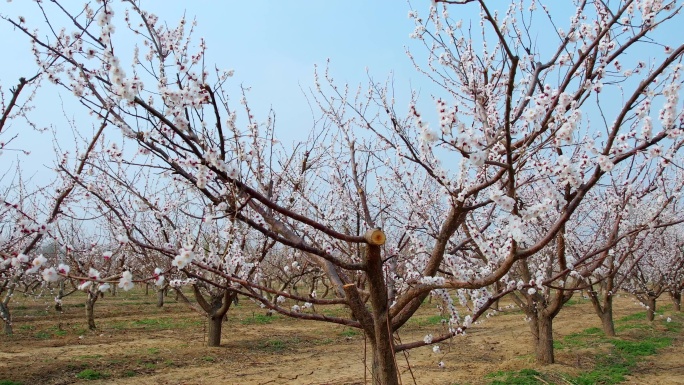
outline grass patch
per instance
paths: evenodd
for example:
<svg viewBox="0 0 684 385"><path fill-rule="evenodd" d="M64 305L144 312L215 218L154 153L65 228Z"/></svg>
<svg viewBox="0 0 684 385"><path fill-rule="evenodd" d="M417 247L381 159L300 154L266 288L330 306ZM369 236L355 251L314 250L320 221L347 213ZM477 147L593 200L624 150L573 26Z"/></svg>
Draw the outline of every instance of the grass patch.
<svg viewBox="0 0 684 385"><path fill-rule="evenodd" d="M494 378L490 383L492 385L529 385L546 384L550 383L544 379L544 375L532 369L523 369L519 371L499 371L487 375L488 378Z"/></svg>
<svg viewBox="0 0 684 385"><path fill-rule="evenodd" d="M135 329L152 330L185 329L202 325L202 321L195 319L192 320L180 318L180 319L165 317L160 317L156 318L146 318L133 321L118 321L110 323L107 327L117 330Z"/></svg>
<svg viewBox="0 0 684 385"><path fill-rule="evenodd" d="M647 356L656 354L657 350L671 345L673 340L672 338L666 337L652 337L637 341L615 340L611 341L617 352L624 356L638 357L641 356Z"/></svg>
<svg viewBox="0 0 684 385"><path fill-rule="evenodd" d="M22 385L22 383L9 380L0 380L0 385Z"/></svg>
<svg viewBox="0 0 684 385"><path fill-rule="evenodd" d="M201 358L203 361L210 362L215 362L216 360L216 358L212 356L205 356Z"/></svg>
<svg viewBox="0 0 684 385"><path fill-rule="evenodd" d="M577 377L570 379L571 383L579 385L610 384L616 384L624 381L626 376L635 364L634 360L623 356L610 354L596 356L596 365L594 369Z"/></svg>
<svg viewBox="0 0 684 385"><path fill-rule="evenodd" d="M578 298L574 298L574 297L572 298L566 302L565 302L563 306L571 306L575 305L582 304L586 303L588 301L586 299Z"/></svg>
<svg viewBox="0 0 684 385"><path fill-rule="evenodd" d="M624 322L641 321L645 321L646 319L646 313L644 310L643 312L639 312L626 316L623 317L618 320L618 322Z"/></svg>
<svg viewBox="0 0 684 385"><path fill-rule="evenodd" d="M271 339L257 345L257 347L261 350L273 353L281 352L287 349L291 349L293 345L295 345L301 342L300 338L295 337L288 340L276 339Z"/></svg>
<svg viewBox="0 0 684 385"><path fill-rule="evenodd" d="M104 356L100 355L82 355L76 357L77 359L82 360L98 359Z"/></svg>
<svg viewBox="0 0 684 385"><path fill-rule="evenodd" d="M241 320L240 323L244 325L258 325L269 324L273 322L273 320L277 318L276 316L272 315L270 316L262 314L252 314L252 317L246 318Z"/></svg>
<svg viewBox="0 0 684 385"><path fill-rule="evenodd" d="M93 380L102 379L106 377L106 375L98 371L91 369L84 369L76 375L77 378L82 379L89 380Z"/></svg>
<svg viewBox="0 0 684 385"><path fill-rule="evenodd" d="M149 319L142 319L131 322L131 326L138 327L142 326L145 329L168 329L174 327L175 323L171 319L167 318L151 318Z"/></svg>
<svg viewBox="0 0 684 385"><path fill-rule="evenodd" d="M554 340L554 348L558 349L573 348L583 348L588 346L590 341L594 343L598 342L601 343L607 341L601 328L593 327L580 332L574 333L567 335L561 340Z"/></svg>
<svg viewBox="0 0 684 385"><path fill-rule="evenodd" d="M49 339L51 338L51 334L45 331L41 331L34 334L34 337L38 339Z"/></svg>
<svg viewBox="0 0 684 385"><path fill-rule="evenodd" d="M340 334L341 336L350 338L356 336L360 334L360 331L356 329L348 328L350 329L345 328Z"/></svg>
<svg viewBox="0 0 684 385"><path fill-rule="evenodd" d="M323 315L331 317L344 317L349 315L350 314L350 310L348 308L344 307L339 307L337 308L324 308L321 312Z"/></svg>
<svg viewBox="0 0 684 385"><path fill-rule="evenodd" d="M673 338L661 336L645 336L653 327L645 329L635 328L633 329L642 331L636 340L630 340L618 338L603 338L598 341L586 341L588 345L594 344L601 341L606 342L610 344L609 352L597 355L595 359L595 369L570 379L571 383L579 385L584 385L603 384L607 385L620 383L625 381L625 376L629 374L636 366L640 357L655 355L659 349L672 345Z"/></svg>
<svg viewBox="0 0 684 385"><path fill-rule="evenodd" d="M123 377L133 377L137 375L137 372L136 372L132 370L127 370L123 372Z"/></svg>
<svg viewBox="0 0 684 385"><path fill-rule="evenodd" d="M149 348L148 350L147 348L147 353L150 354L158 354L160 353L160 349L158 348Z"/></svg>
<svg viewBox="0 0 684 385"><path fill-rule="evenodd" d="M561 339L554 341L554 349L578 349L593 348L600 352L595 355L594 368L575 377L569 376L563 377L567 383L578 385L592 385L597 384L608 385L617 384L625 381L627 376L634 370L639 362L645 357L657 354L659 349L672 345L674 340L673 336L677 336L681 330L682 324L678 319L663 320L658 323L646 321L646 312L639 312L619 319L616 328L617 332L628 330L632 331L628 337L607 337L600 328L595 327L589 328L577 333L570 334ZM495 372L486 377L493 378L492 385L514 384L518 385L555 383L532 369L525 369L517 372ZM662 328L656 326L662 324Z"/></svg>
<svg viewBox="0 0 684 385"><path fill-rule="evenodd" d="M616 333L618 333L629 330L634 330L651 331L653 330L653 326L649 324L625 324L623 325L616 325L615 328Z"/></svg>
<svg viewBox="0 0 684 385"><path fill-rule="evenodd" d="M432 315L434 316L422 317L418 317L411 319L410 323L418 327L431 326L435 326L440 325L448 319L441 315Z"/></svg>

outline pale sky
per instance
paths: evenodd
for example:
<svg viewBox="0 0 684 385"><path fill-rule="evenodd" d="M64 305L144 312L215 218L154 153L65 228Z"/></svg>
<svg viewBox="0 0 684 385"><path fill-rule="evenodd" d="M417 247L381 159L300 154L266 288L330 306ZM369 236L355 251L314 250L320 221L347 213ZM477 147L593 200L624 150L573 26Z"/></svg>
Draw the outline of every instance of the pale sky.
<svg viewBox="0 0 684 385"><path fill-rule="evenodd" d="M420 90L424 103L430 103L430 96L439 90L415 70L404 52L407 45L414 53L426 53L421 43L408 37L414 30L414 22L407 17L411 6L425 17L430 5L430 0L413 0L411 4L400 0L382 0L214 1L171 1L150 0L142 2L144 7L174 27L183 13L190 19L197 18L196 37L205 37L208 48L206 62L209 68L235 69L232 85L241 84L252 89L249 100L258 117L263 119L271 106L277 113L276 134L284 141L303 140L313 125L310 109L302 91L313 87L313 64L323 66L329 58L331 72L337 82L348 82L354 86L367 81L366 68L375 80L384 80L392 73L397 90L407 95L411 87ZM0 46L4 58L0 63L0 83L5 91L16 83L19 76L31 76L35 72L28 39L12 29L8 22L0 19ZM14 146L31 149L32 155L28 157L6 151L0 158L0 173L7 169L6 165L19 157L25 169L40 170L53 163L52 137L49 133L38 136L18 123L11 129L22 134ZM39 123L55 125L58 130L67 130L67 141L72 136L63 116L61 96L65 103L64 109L80 123L89 121L78 117L83 108L73 108L74 98L66 90L56 87L44 88L39 96L34 116ZM25 16L28 24L43 17L32 0L15 0L0 3L0 15ZM479 23L477 4L450 6L449 11L452 18ZM559 26L566 26L572 13L572 1L548 1L555 7L560 8ZM553 31L532 36L538 46L553 50L557 40ZM120 15L114 15L120 28L124 28ZM535 16L543 20L545 16L540 13ZM507 6L509 2L501 2L501 7Z"/></svg>
<svg viewBox="0 0 684 385"><path fill-rule="evenodd" d="M312 126L311 112L302 91L312 87L314 63L322 67L329 58L331 71L336 81L357 84L367 82L366 67L374 78L383 80L393 73L397 86L408 89L408 84L420 79L405 54L405 45L420 49L409 37L414 28L413 21L407 17L410 6L407 2L394 0L352 1L312 0L290 1L217 1L202 0L190 2L176 1L144 1L143 6L173 27L184 13L188 19L197 18L196 37L205 37L208 47L207 62L210 69L215 64L220 68L235 70L234 84L242 84L252 89L249 99L253 107L264 116L270 107L274 108L278 117L277 132L289 139L304 139ZM5 90L15 85L20 76L30 76L35 73L35 64L31 55L28 39L16 32L8 22L0 19L0 49L6 53L5 60L0 61L0 82ZM14 145L31 148L32 154L29 158L6 151L2 158L3 163L14 161L19 155L23 168L42 169L53 160L50 134L37 135L26 133ZM73 97L65 89L54 88L42 92L36 104L41 111L35 114L45 124L65 125L59 95L68 105L73 102ZM17 0L0 3L0 15L25 16L29 24L42 16L32 0ZM419 0L412 5L427 13L430 2Z"/></svg>

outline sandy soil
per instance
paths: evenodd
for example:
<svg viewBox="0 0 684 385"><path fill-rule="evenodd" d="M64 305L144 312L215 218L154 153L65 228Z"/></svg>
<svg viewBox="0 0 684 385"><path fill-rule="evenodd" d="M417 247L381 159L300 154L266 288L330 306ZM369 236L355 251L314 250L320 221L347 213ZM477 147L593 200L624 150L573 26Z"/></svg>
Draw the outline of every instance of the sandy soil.
<svg viewBox="0 0 684 385"><path fill-rule="evenodd" d="M0 380L11 380L26 384L68 384L82 382L93 384L339 384L368 384L364 376L369 358L366 354L363 335L354 330L335 325L277 317L265 318L263 312L248 301L242 301L239 307L232 309L224 326L221 348L208 348L205 344L205 325L201 317L170 299L162 310L155 307L153 297L137 293L105 298L96 304L98 332L85 331L84 307L67 306L60 316L40 302L22 304L15 309L14 337L0 336ZM431 348L421 348L397 356L404 384L488 384L486 375L493 372L532 368L552 375L562 373L576 374L592 367L594 352L556 350L557 364L544 367L535 364L530 343L530 333L522 313L511 310L499 314L472 328L468 334L441 345L442 353L434 354ZM645 359L628 379L629 384L684 384L684 339L678 338L673 345L652 358ZM555 338L601 325L586 302L564 308L554 323ZM440 326L434 323L435 309L428 304L399 334L404 342L422 338L427 333L438 334ZM616 305L616 318L643 310L630 299L619 298ZM88 369L107 377L87 381L76 376ZM446 364L443 369L437 365L441 360ZM72 298L73 305L79 303L78 298ZM559 383L567 383L558 376Z"/></svg>

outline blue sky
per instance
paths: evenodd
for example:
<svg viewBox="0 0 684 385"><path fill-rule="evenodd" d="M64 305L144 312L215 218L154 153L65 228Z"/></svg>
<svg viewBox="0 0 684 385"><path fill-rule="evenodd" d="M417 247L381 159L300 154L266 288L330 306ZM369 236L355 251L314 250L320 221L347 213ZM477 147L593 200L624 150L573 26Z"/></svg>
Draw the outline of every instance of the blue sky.
<svg viewBox="0 0 684 385"><path fill-rule="evenodd" d="M398 0L340 1L336 0L260 1L218 1L200 0L191 2L151 0L143 2L143 6L173 27L182 15L197 19L196 37L205 37L208 47L206 61L210 69L215 63L219 68L236 70L232 83L251 87L249 100L258 117L263 118L271 106L277 113L277 134L283 142L305 139L313 124L310 108L302 91L313 87L313 64L323 65L330 58L331 73L338 83L348 82L354 85L367 82L366 68L375 80L383 80L392 73L397 93L407 99L410 87L420 90L424 103L429 103L431 94L439 92L433 84L415 71L405 53L406 45L416 53L426 52L419 42L409 39L415 25L407 16L411 6L425 16L430 6L429 0L414 0L412 4ZM30 76L35 72L28 39L13 31L10 24L0 19L0 48L6 58L0 62L0 82L5 90L14 85L20 76ZM58 87L44 87L39 96L33 117L43 124L54 124L58 131L66 133L66 142L72 140L62 109L62 94L66 112L87 130L91 128L87 118L80 119L83 109L74 107L73 96ZM12 130L23 133L15 145L33 150L30 157L7 152L0 159L0 172L7 169L4 165L19 157L24 168L40 170L53 163L52 136L46 133L38 137L17 122ZM43 17L32 0L16 0L0 3L0 14L26 17L29 25ZM477 4L449 6L451 17L477 22L479 10ZM572 13L571 1L559 2L547 1L560 11L558 25L565 28ZM535 33L533 38L539 46L552 49L557 42L552 33ZM120 28L124 28L120 14L115 16ZM545 17L541 12L534 16L541 22ZM508 6L508 2L500 2L501 7ZM69 0L64 3L76 6Z"/></svg>
<svg viewBox="0 0 684 385"><path fill-rule="evenodd" d="M197 18L196 37L205 37L209 49L206 60L211 69L215 63L219 68L236 70L233 82L252 88L249 99L254 109L264 115L271 106L276 111L278 119L277 132L286 139L304 139L313 125L310 109L302 91L313 86L314 63L322 67L329 58L331 71L337 82L366 83L367 75L366 68L375 79L384 79L392 73L398 87L408 90L408 84L416 82L420 77L414 70L405 53L405 46L416 43L408 38L414 27L413 22L407 17L410 6L407 2L394 0L352 1L205 1L190 2L174 1L145 1L143 6L173 27L184 13L188 19ZM20 76L29 76L34 73L34 64L27 39L12 29L8 22L2 21L0 25L0 36L11 37L0 42L1 50L11 53L12 60L0 61L0 82L5 89L14 85ZM80 110L70 108L73 99L67 91L54 87L45 87L37 101L39 121L45 124L66 125L59 96L62 95L68 112ZM24 168L41 169L52 163L51 135L43 134L37 142L34 134L25 132L15 146L30 147L32 154L29 158L18 155ZM21 15L27 18L28 24L42 17L33 1L16 1L0 4L0 13L4 15ZM429 1L417 1L414 5L419 11L428 12ZM6 152L3 158L3 163L17 157Z"/></svg>

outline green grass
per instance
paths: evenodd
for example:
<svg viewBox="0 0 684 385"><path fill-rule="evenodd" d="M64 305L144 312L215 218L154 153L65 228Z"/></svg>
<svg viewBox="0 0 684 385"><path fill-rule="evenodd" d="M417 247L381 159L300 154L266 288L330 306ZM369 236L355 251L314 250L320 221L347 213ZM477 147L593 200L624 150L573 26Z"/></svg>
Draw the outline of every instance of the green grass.
<svg viewBox="0 0 684 385"><path fill-rule="evenodd" d="M554 349L576 348L580 348L587 347L587 341L590 340L594 342L605 342L606 340L605 336L601 328L593 327L580 332L574 333L567 335L561 340L554 340Z"/></svg>
<svg viewBox="0 0 684 385"><path fill-rule="evenodd" d="M350 328L345 328L341 333L340 331L340 335L344 337L348 337L350 338L356 336L360 334L360 331L356 329Z"/></svg>
<svg viewBox="0 0 684 385"><path fill-rule="evenodd" d="M626 357L612 354L603 354L596 356L595 367L593 370L582 374L577 377L570 379L570 383L578 385L611 384L617 384L625 380L625 375L628 375L635 363Z"/></svg>
<svg viewBox="0 0 684 385"><path fill-rule="evenodd" d="M257 348L263 351L274 353L282 352L287 349L292 349L294 345L298 345L301 341L299 338L295 337L287 340L279 339L270 339L258 344L257 343Z"/></svg>
<svg viewBox="0 0 684 385"><path fill-rule="evenodd" d="M657 353L657 350L671 345L673 340L671 337L651 337L638 341L632 341L616 339L611 341L617 353L627 357L636 357L653 355Z"/></svg>
<svg viewBox="0 0 684 385"><path fill-rule="evenodd" d="M563 306L571 306L581 304L583 304L589 301L588 299L578 298L573 297L564 304Z"/></svg>
<svg viewBox="0 0 684 385"><path fill-rule="evenodd" d="M34 334L34 337L38 339L49 339L52 337L51 334L45 331L41 331Z"/></svg>
<svg viewBox="0 0 684 385"><path fill-rule="evenodd" d="M657 354L660 349L670 346L674 341L673 336L678 336L682 328L681 316L673 316L670 323L663 319L652 322L646 321L646 312L640 312L619 319L616 323L616 332L630 330L627 336L607 337L600 328L595 327L589 328L577 333L570 334L561 339L554 341L554 348L574 350L578 349L593 348L600 352L595 355L594 368L575 377L571 376L564 376L565 383L580 385L592 385L596 384L607 385L618 384L625 381L627 376L632 372L643 358ZM517 372L496 372L486 376L493 379L490 384L495 385L511 384L516 385L548 384L555 383L532 369L524 369Z"/></svg>
<svg viewBox="0 0 684 385"><path fill-rule="evenodd" d="M526 385L549 384L544 378L544 374L531 369L523 369L519 371L509 371L511 372L501 371L495 372L486 376L489 378L493 378L491 385Z"/></svg>
<svg viewBox="0 0 684 385"><path fill-rule="evenodd" d="M622 322L641 321L645 321L646 319L646 312L644 311L642 312L638 312L621 318L616 322Z"/></svg>
<svg viewBox="0 0 684 385"><path fill-rule="evenodd" d="M447 318L440 315L432 315L434 316L422 317L415 317L410 320L410 324L419 327L430 326L434 326L441 325L443 320L447 320Z"/></svg>
<svg viewBox="0 0 684 385"><path fill-rule="evenodd" d="M615 330L618 334L625 331L631 330L652 331L653 331L653 325L649 324L642 324L639 323L635 324L621 324L623 325L617 324L615 326Z"/></svg>
<svg viewBox="0 0 684 385"><path fill-rule="evenodd" d="M149 348L148 350L147 348L147 353L150 354L158 354L160 353L160 349L158 348Z"/></svg>
<svg viewBox="0 0 684 385"><path fill-rule="evenodd" d="M22 385L22 383L9 380L0 380L0 385Z"/></svg>
<svg viewBox="0 0 684 385"><path fill-rule="evenodd" d="M139 327L141 326L145 329L167 329L171 328L175 326L175 322L168 318L149 318L147 319L143 319L132 321L131 325L135 327Z"/></svg>
<svg viewBox="0 0 684 385"><path fill-rule="evenodd" d="M241 320L240 323L244 325L258 325L269 324L273 322L274 320L279 318L278 316L272 315L270 316L262 314L253 314L252 317L246 318Z"/></svg>
<svg viewBox="0 0 684 385"><path fill-rule="evenodd" d="M104 356L100 355L96 354L97 355L85 355L77 356L76 358L80 360L87 360L94 359L98 359Z"/></svg>
<svg viewBox="0 0 684 385"><path fill-rule="evenodd" d="M264 343L259 347L262 348L262 349L275 352L280 352L286 349L286 343L281 340L275 339L273 340L269 340Z"/></svg>
<svg viewBox="0 0 684 385"><path fill-rule="evenodd" d="M92 369L84 369L75 376L80 379L90 380L94 380L101 379L107 377L102 372L96 371Z"/></svg>
<svg viewBox="0 0 684 385"><path fill-rule="evenodd" d="M201 326L203 321L200 319L195 319L191 320L187 319L178 319L166 317L158 317L156 318L146 318L133 321L117 321L109 323L107 327L112 329L119 330L136 329L153 330L184 329Z"/></svg>

